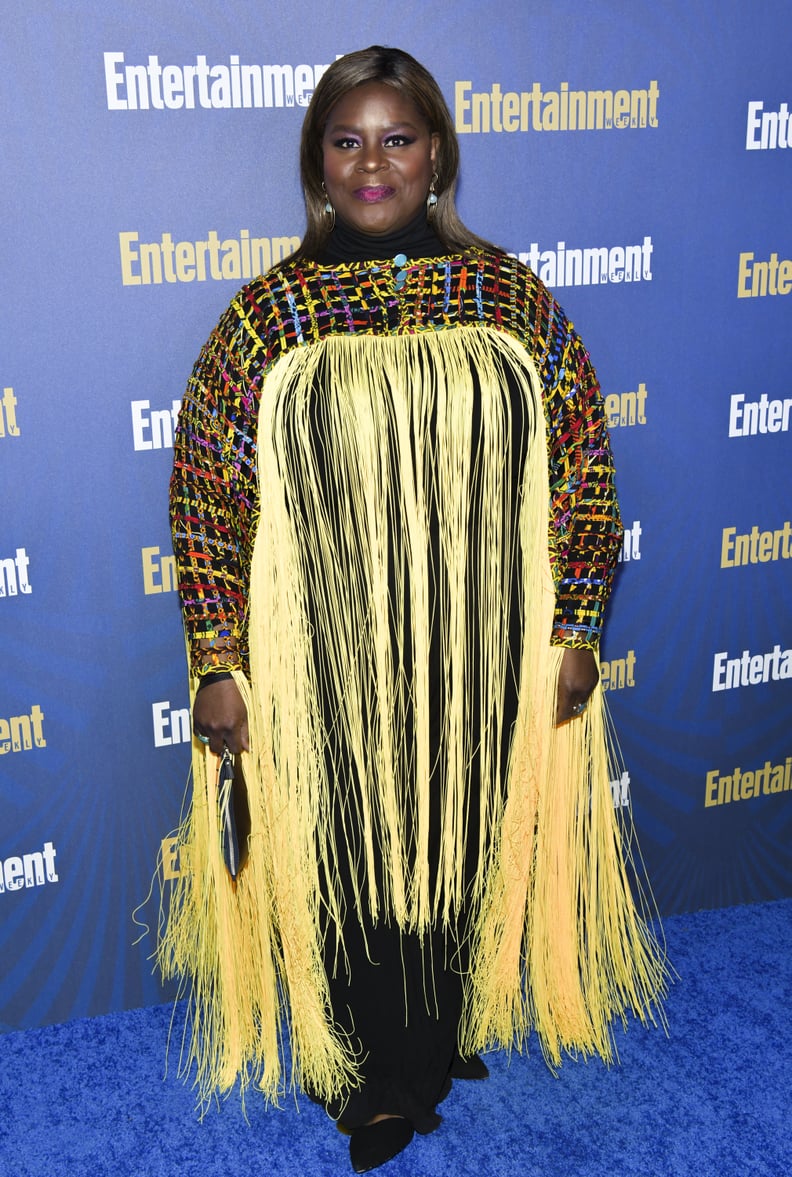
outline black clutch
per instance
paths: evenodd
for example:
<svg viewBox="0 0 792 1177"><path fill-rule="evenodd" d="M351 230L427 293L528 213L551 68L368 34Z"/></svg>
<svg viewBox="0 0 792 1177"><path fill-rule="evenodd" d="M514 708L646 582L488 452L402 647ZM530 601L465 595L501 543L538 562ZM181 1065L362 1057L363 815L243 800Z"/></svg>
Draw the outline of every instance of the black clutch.
<svg viewBox="0 0 792 1177"><path fill-rule="evenodd" d="M220 761L218 784L218 798L220 813L222 848L224 862L232 880L236 880L248 857L248 840L250 832L250 816L247 791L241 765L241 757L235 757L226 747Z"/></svg>

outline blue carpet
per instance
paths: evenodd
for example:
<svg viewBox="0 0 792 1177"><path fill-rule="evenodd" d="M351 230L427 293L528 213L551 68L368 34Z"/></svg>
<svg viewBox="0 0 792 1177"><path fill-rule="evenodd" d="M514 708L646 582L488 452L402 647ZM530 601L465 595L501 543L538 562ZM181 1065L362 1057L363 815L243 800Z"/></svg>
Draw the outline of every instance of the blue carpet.
<svg viewBox="0 0 792 1177"><path fill-rule="evenodd" d="M527 1056L489 1055L490 1081L457 1084L442 1107L443 1125L379 1171L386 1177L671 1177L788 1177L792 1171L790 1128L792 1057L788 1039L792 1001L792 899L772 903L669 918L665 924L670 956L680 975L668 1001L669 1035L635 1025L617 1035L621 1067L567 1061L555 1079L534 1047ZM0 1172L5 1177L250 1177L324 1177L350 1173L346 1143L321 1110L302 1097L286 1101L282 1110L266 1109L258 1098L249 1099L246 1124L237 1096L230 1097L198 1123L193 1091L162 1066L171 1008L157 1007L8 1035L0 1039Z"/></svg>

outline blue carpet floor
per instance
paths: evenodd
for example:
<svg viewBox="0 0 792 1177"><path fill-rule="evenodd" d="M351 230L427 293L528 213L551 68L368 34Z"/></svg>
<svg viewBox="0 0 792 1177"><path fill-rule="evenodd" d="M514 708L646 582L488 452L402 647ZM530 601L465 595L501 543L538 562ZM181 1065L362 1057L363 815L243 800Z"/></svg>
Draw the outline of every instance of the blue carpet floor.
<svg viewBox="0 0 792 1177"><path fill-rule="evenodd" d="M457 1083L442 1107L443 1123L434 1135L416 1139L407 1151L380 1170L384 1177L686 1177L789 1177L792 1172L792 1051L789 1040L792 1005L792 899L778 902L670 918L665 924L670 956L680 976L668 1001L669 1035L634 1025L617 1034L621 1067L566 1061L557 1079L547 1070L535 1045L527 1056L489 1055L491 1078L483 1083ZM192 1091L162 1066L171 1009L157 1007L4 1036L0 1041L0 1173L5 1177L271 1177L332 1177L351 1173L346 1142L321 1110L301 1097L286 1102L282 1110L268 1109L256 1098L249 1099L247 1124L235 1095L197 1122Z"/></svg>

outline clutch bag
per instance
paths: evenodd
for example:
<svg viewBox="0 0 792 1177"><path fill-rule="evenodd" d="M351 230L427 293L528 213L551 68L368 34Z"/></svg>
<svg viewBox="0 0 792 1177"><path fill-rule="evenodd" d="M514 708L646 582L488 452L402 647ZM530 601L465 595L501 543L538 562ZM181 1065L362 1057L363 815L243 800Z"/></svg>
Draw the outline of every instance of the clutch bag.
<svg viewBox="0 0 792 1177"><path fill-rule="evenodd" d="M235 757L226 747L220 760L218 783L218 797L223 858L231 879L235 881L246 863L248 855L248 839L250 832L250 816L246 785L241 765L241 757Z"/></svg>

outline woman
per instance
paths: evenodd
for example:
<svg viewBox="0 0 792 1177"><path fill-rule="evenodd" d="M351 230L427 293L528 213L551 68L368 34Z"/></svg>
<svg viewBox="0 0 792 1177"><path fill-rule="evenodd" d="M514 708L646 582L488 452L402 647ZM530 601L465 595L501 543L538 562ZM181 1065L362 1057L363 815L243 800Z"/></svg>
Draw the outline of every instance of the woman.
<svg viewBox="0 0 792 1177"><path fill-rule="evenodd" d="M376 1167L440 1121L436 1108L456 1078L486 1077L478 1049L523 1042L533 1027L552 1066L564 1051L611 1055L610 1023L628 1011L650 1019L666 980L662 955L633 903L612 802L596 650L621 537L601 395L585 349L550 294L527 268L464 228L454 204L459 152L449 112L434 79L405 52L373 47L334 62L318 84L305 120L300 154L308 227L297 254L239 292L213 333L194 368L182 409L171 491L173 531L194 693L195 785L192 809L180 834L191 863L175 894L160 951L163 970L192 978L195 1058L202 1093L253 1081L272 1099L282 1090L285 1039L292 1081L323 1103L347 1132L355 1171ZM249 859L233 888L224 872L215 825L217 758L226 747L242 757L251 811Z"/></svg>

